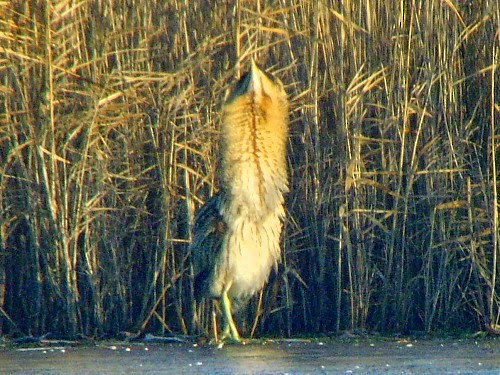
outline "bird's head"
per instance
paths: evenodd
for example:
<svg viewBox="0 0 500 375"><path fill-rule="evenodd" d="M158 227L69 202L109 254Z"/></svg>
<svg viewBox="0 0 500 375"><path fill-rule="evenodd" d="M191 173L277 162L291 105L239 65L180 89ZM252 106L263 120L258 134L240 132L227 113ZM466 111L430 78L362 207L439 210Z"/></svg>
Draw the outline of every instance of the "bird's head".
<svg viewBox="0 0 500 375"><path fill-rule="evenodd" d="M254 96L254 102L259 103L269 100L277 100L281 102L286 102L286 95L283 84L280 79L260 69L256 63L252 58L250 70L241 77L228 97L226 101L227 105L237 98L241 96L250 94Z"/></svg>

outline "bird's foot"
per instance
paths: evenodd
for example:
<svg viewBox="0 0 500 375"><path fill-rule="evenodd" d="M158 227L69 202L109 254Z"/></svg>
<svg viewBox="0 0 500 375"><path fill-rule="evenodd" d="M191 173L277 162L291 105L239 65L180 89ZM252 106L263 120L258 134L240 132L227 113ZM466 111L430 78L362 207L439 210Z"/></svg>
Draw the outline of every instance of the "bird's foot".
<svg viewBox="0 0 500 375"><path fill-rule="evenodd" d="M209 341L209 345L212 346L218 346L216 347L221 348L226 344L239 344L244 345L246 344L246 340L244 340L238 337L236 339L231 336L227 337L220 337L216 339L214 338Z"/></svg>
<svg viewBox="0 0 500 375"><path fill-rule="evenodd" d="M243 342L238 332L234 326L234 330L228 323L224 329L220 337L220 342L227 343L243 343Z"/></svg>

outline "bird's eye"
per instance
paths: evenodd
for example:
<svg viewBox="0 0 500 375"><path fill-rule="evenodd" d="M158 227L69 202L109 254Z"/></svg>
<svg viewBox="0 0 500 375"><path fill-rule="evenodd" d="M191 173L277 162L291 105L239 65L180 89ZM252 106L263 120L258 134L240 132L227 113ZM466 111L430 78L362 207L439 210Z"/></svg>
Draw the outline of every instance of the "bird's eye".
<svg viewBox="0 0 500 375"><path fill-rule="evenodd" d="M243 89L244 90L248 86L250 79L250 73L248 72L246 72L239 80L236 85L236 86L235 90L239 90Z"/></svg>
<svg viewBox="0 0 500 375"><path fill-rule="evenodd" d="M239 79L234 88L230 91L228 97L227 95L226 102L228 103L230 102L237 97L245 93L248 89L248 87L250 83L251 77L249 72L247 72Z"/></svg>

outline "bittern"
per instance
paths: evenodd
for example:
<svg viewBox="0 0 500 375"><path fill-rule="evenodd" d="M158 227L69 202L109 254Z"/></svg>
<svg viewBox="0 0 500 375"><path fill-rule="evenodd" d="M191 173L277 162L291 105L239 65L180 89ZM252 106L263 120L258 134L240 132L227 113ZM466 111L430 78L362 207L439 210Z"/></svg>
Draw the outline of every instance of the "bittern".
<svg viewBox="0 0 500 375"><path fill-rule="evenodd" d="M276 268L281 258L280 237L284 215L284 195L288 190L286 155L288 132L288 102L284 87L280 80L262 70L252 61L250 70L239 80L223 106L222 115L222 158L221 189L200 208L195 219L191 249L195 274L195 294L198 301L203 297L220 299L224 321L224 327L221 339L241 340L232 314L247 302L250 297L261 290L267 281L272 268Z"/></svg>

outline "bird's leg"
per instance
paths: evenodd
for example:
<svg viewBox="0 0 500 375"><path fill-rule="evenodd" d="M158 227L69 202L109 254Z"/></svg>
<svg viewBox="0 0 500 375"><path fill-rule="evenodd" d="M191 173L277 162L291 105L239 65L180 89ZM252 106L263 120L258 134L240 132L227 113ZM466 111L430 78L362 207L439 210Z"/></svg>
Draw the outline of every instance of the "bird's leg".
<svg viewBox="0 0 500 375"><path fill-rule="evenodd" d="M225 323L223 332L221 338L223 340L230 337L232 339L237 342L241 341L236 325L233 319L232 314L231 302L228 295L226 290L224 290L221 296L221 300L223 312Z"/></svg>

